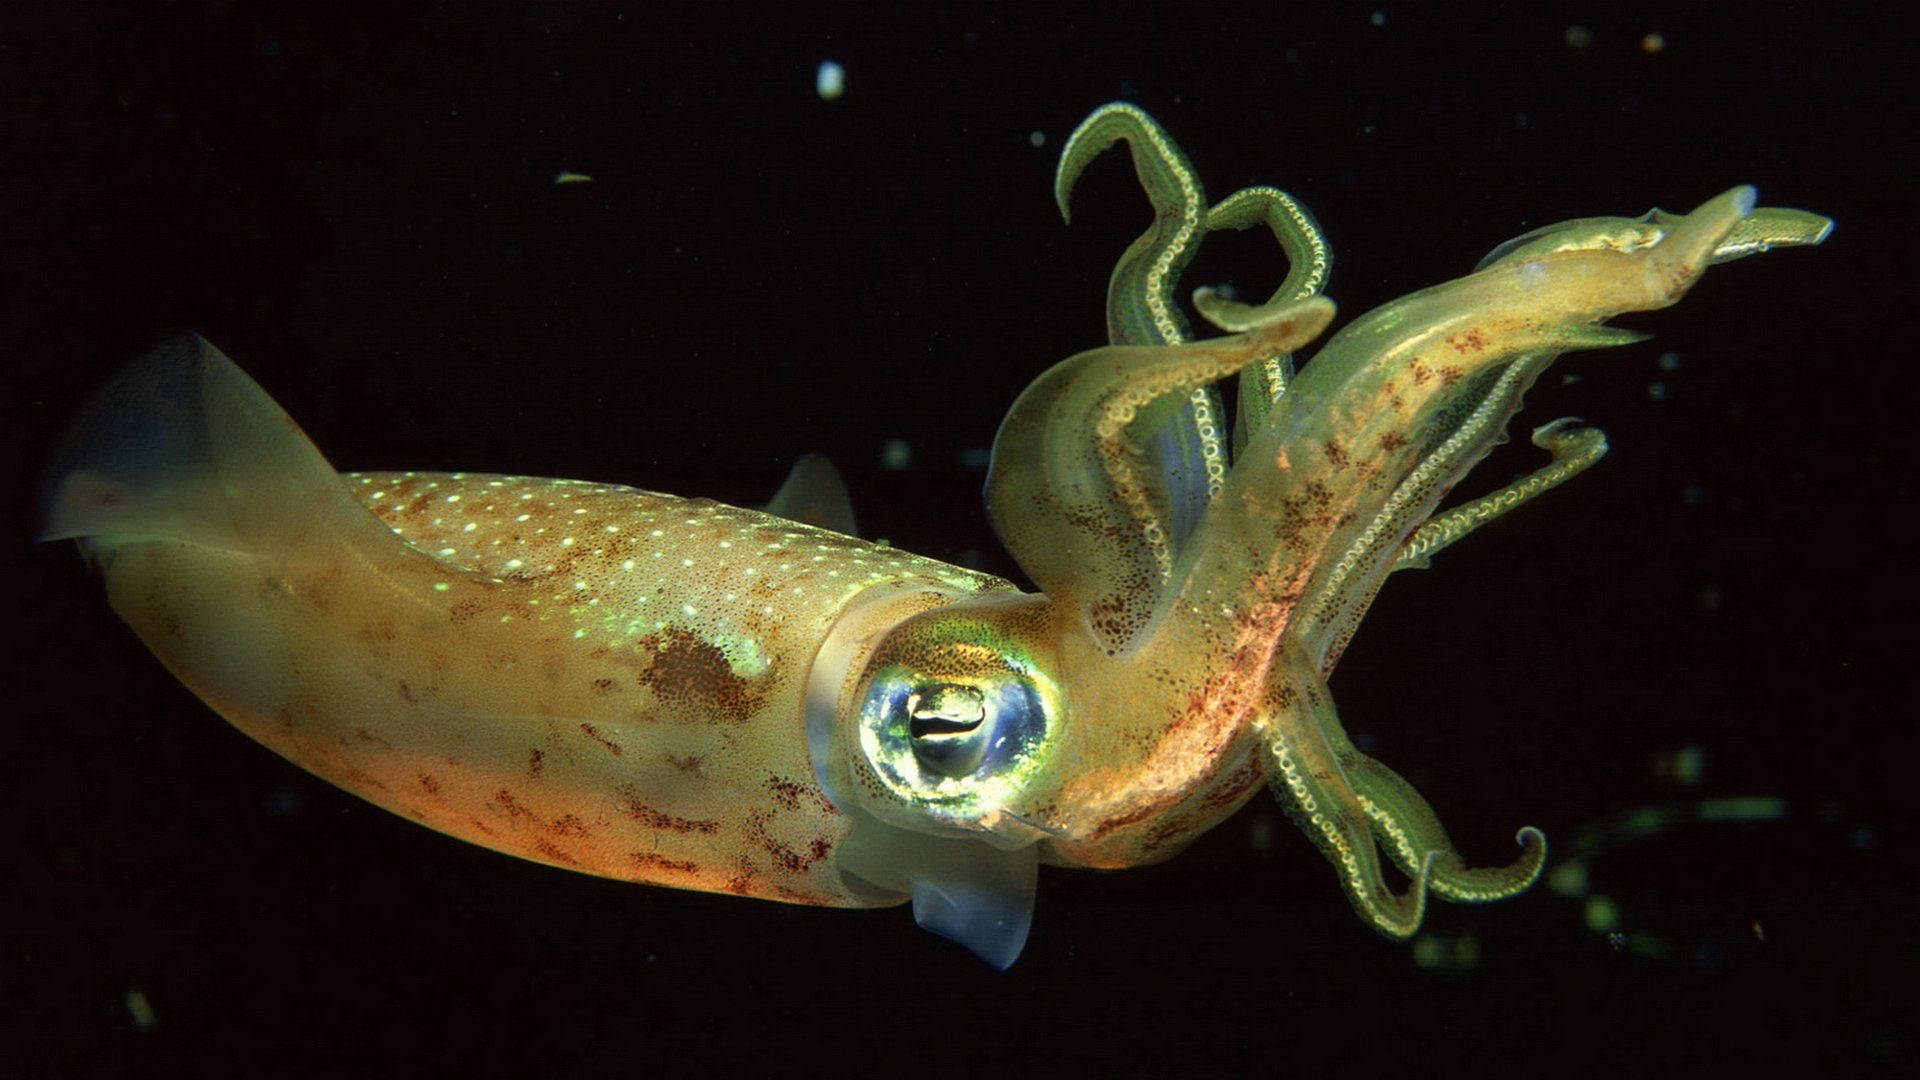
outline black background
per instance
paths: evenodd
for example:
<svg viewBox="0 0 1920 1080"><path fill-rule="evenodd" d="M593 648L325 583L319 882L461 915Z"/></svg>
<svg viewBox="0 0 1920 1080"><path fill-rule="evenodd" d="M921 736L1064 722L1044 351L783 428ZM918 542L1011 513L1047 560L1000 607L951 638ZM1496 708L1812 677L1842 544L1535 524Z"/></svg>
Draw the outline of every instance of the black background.
<svg viewBox="0 0 1920 1080"><path fill-rule="evenodd" d="M463 4L381 6L9 4L0 16L0 347L5 364L6 620L2 1041L21 1075L667 1075L697 1071L1166 1075L1480 1069L1563 1075L1730 1071L1745 1065L1915 1063L1911 655L1913 115L1894 95L1903 31L1830 5L1657 8L1531 4L1523 15L1357 5L1027 7ZM1471 859L1506 859L1517 824L1540 824L1564 850L1626 812L1731 795L1782 799L1780 821L1686 824L1611 843L1591 869L1625 936L1591 930L1582 903L1546 887L1489 908L1435 906L1421 947L1389 944L1354 920L1328 867L1264 797L1169 865L1120 873L1046 871L1028 952L1004 975L915 927L904 910L844 913L623 885L542 868L454 842L362 804L256 748L176 685L114 616L67 546L25 543L38 463L89 390L164 334L197 328L262 382L341 468L457 468L585 477L757 505L804 449L843 464L868 534L1014 575L983 520L978 458L1012 396L1052 361L1101 342L1105 274L1147 211L1118 154L1091 170L1066 229L1049 196L1059 142L1092 106L1118 97L1146 106L1186 148L1213 194L1277 183L1312 207L1337 253L1330 293L1347 317L1463 271L1505 237L1566 217L1688 208L1735 183L1839 219L1829 243L1718 268L1675 310L1625 319L1655 342L1566 358L1532 395L1517 428L1573 413L1607 429L1615 450L1596 471L1387 587L1333 682L1349 729L1425 791ZM1213 242L1188 280L1271 287L1280 265L1252 232ZM1523 439L1482 466L1481 491L1536 463ZM849 71L843 99L816 98L814 68L832 58ZM1693 785L1671 777L1681 747L1705 764ZM880 467L887 439L911 444L910 468ZM141 1031L124 1000L137 987L155 1013Z"/></svg>

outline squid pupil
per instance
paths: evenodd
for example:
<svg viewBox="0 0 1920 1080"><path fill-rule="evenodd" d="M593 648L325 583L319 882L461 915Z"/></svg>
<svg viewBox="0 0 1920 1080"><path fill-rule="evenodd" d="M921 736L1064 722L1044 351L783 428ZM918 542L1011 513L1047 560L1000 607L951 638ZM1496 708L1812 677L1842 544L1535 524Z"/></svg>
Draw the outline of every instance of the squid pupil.
<svg viewBox="0 0 1920 1080"><path fill-rule="evenodd" d="M910 694L906 702L909 734L915 740L930 739L967 734L978 729L985 719L984 705L977 690L965 686L945 685Z"/></svg>
<svg viewBox="0 0 1920 1080"><path fill-rule="evenodd" d="M925 718L917 716L911 719L909 726L911 736L916 739L949 735L963 734L974 731L980 726L981 720L962 721L939 717L929 717Z"/></svg>

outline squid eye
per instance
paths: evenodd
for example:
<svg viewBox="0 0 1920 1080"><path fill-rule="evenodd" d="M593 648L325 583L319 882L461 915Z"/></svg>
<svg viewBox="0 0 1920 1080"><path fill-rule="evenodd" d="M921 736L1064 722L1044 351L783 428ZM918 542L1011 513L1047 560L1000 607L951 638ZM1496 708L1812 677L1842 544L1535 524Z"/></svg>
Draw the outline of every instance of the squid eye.
<svg viewBox="0 0 1920 1080"><path fill-rule="evenodd" d="M1049 712L1030 674L1003 662L973 665L974 670L942 678L903 666L883 665L874 673L864 695L859 728L866 760L887 787L918 805L942 805L960 814L1027 772L1048 740Z"/></svg>

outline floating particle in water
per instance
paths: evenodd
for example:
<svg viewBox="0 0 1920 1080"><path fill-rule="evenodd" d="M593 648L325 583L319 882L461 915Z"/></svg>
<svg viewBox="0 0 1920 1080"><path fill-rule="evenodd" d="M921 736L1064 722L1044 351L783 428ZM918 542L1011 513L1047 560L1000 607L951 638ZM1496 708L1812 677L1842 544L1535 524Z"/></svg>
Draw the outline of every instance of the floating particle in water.
<svg viewBox="0 0 1920 1080"><path fill-rule="evenodd" d="M555 186L590 182L594 178L590 175L570 170L560 170L553 178L552 182Z"/></svg>
<svg viewBox="0 0 1920 1080"><path fill-rule="evenodd" d="M894 438L884 441L881 451L881 464L883 468L892 471L906 470L912 464L913 454L911 445L906 439Z"/></svg>
<svg viewBox="0 0 1920 1080"><path fill-rule="evenodd" d="M1620 922L1620 912L1619 905L1609 897L1602 895L1592 895L1587 898L1583 908L1583 919L1592 932L1614 934Z"/></svg>
<svg viewBox="0 0 1920 1080"><path fill-rule="evenodd" d="M1250 820L1248 831L1248 843L1253 850L1262 853L1272 852L1275 841L1275 831L1273 818L1266 814L1255 814Z"/></svg>
<svg viewBox="0 0 1920 1080"><path fill-rule="evenodd" d="M1430 932L1421 934L1412 944L1412 959L1417 966L1428 969L1463 971L1476 967L1480 960L1481 950L1479 938L1470 932L1449 933Z"/></svg>
<svg viewBox="0 0 1920 1080"><path fill-rule="evenodd" d="M123 1000L136 1030L144 1033L153 1031L157 1025L157 1016L150 1000L142 988L132 987L125 992Z"/></svg>
<svg viewBox="0 0 1920 1080"><path fill-rule="evenodd" d="M821 61L817 69L815 87L817 96L823 100L836 100L845 92L845 69L840 63L831 60Z"/></svg>
<svg viewBox="0 0 1920 1080"><path fill-rule="evenodd" d="M1655 756L1653 764L1654 775L1680 786L1696 786L1705 774L1705 751L1701 747L1690 744L1683 744L1666 753Z"/></svg>

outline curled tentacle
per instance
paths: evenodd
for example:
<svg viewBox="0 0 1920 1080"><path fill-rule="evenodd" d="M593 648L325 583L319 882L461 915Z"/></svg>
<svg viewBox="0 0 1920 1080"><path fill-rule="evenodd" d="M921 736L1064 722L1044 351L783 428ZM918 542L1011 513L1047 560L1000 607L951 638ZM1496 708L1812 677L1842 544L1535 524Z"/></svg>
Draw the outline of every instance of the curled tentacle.
<svg viewBox="0 0 1920 1080"><path fill-rule="evenodd" d="M1331 696L1317 670L1303 656L1284 656L1275 668L1254 729L1267 748L1268 781L1282 803L1337 869L1344 889L1359 915L1379 932L1398 939L1412 936L1423 920L1427 890L1444 852L1432 846L1423 854L1405 847L1395 850L1412 881L1407 891L1396 895L1386 884L1370 808L1378 804L1364 796L1343 761L1339 746L1347 744Z"/></svg>
<svg viewBox="0 0 1920 1080"><path fill-rule="evenodd" d="M1469 868L1452 843L1438 817L1421 793L1392 769L1354 747L1331 705L1310 714L1352 789L1371 826L1374 837L1396 865L1411 878L1424 868L1433 894L1454 902L1488 902L1521 893L1537 879L1548 855L1545 835L1532 826L1521 827L1515 838L1523 850L1511 863L1497 867Z"/></svg>
<svg viewBox="0 0 1920 1080"><path fill-rule="evenodd" d="M1609 451L1605 433L1573 418L1560 418L1532 430L1531 442L1552 454L1552 462L1489 494L1435 516L1415 530L1399 550L1392 569L1426 568L1433 555L1484 525L1561 484L1596 464Z"/></svg>
<svg viewBox="0 0 1920 1080"><path fill-rule="evenodd" d="M1486 379L1487 388L1477 395L1461 395L1453 417L1434 425L1437 441L1408 473L1368 524L1344 551L1315 593L1303 606L1295 630L1305 640L1321 643L1318 653L1323 671L1331 671L1388 573L1398 564L1387 557L1429 514L1448 489L1504 437L1505 424L1520 405L1520 396L1551 360L1551 355L1522 357Z"/></svg>
<svg viewBox="0 0 1920 1080"><path fill-rule="evenodd" d="M1342 574L1339 555L1361 540L1432 449L1405 434L1458 430L1446 417L1465 402L1484 401L1487 374L1526 358L1638 340L1638 336L1593 324L1618 312L1665 307L1678 299L1706 267L1708 256L1752 206L1752 190L1741 187L1691 213L1653 246L1631 254L1581 250L1503 262L1456 281L1422 291L1361 318L1330 340L1254 435L1184 564L1175 570L1178 592L1163 610L1169 621L1153 638L1197 637L1226 642L1254 611L1277 607L1284 626L1302 601L1328 594L1326 583ZM1378 562L1391 558L1398 541L1373 547ZM1309 651L1325 656L1325 642L1308 642ZM1296 569L1315 568L1304 582Z"/></svg>
<svg viewBox="0 0 1920 1080"><path fill-rule="evenodd" d="M1014 403L995 440L987 487L988 506L998 534L1022 567L1054 601L1080 609L1101 644L1112 651L1127 647L1162 600L1174 553L1162 509L1167 504L1166 474L1154 466L1140 430L1151 402L1234 372L1260 355L1293 348L1318 334L1332 318L1332 303L1318 296L1298 304L1248 334L1173 347L1106 347L1073 356L1042 375Z"/></svg>
<svg viewBox="0 0 1920 1080"><path fill-rule="evenodd" d="M1348 775L1363 804L1377 838L1402 871L1412 876L1422 864L1429 868L1429 885L1435 895L1454 902L1487 902L1513 896L1530 887L1542 871L1548 851L1545 835L1531 825L1520 828L1515 837L1523 852L1510 863L1497 867L1469 868L1450 841L1436 814L1415 788L1387 766L1355 750Z"/></svg>
<svg viewBox="0 0 1920 1080"><path fill-rule="evenodd" d="M1067 138L1055 174L1055 199L1064 220L1070 221L1071 192L1087 165L1117 142L1126 142L1140 183L1155 212L1153 224L1129 245L1110 276L1107 309L1109 342L1116 345L1176 344L1191 339L1190 329L1172 296L1180 275L1192 258L1203 233L1202 220L1206 199L1194 169L1164 130L1146 113L1130 104L1114 102L1097 109Z"/></svg>
<svg viewBox="0 0 1920 1080"><path fill-rule="evenodd" d="M1433 510L1431 505L1503 438L1506 424L1520 406L1522 396L1555 357L1546 353L1519 357L1487 385L1483 396L1461 395L1450 418L1436 423L1430 450L1342 558L1303 614L1303 633L1324 638L1326 668L1336 661L1389 570L1424 567L1431 556L1484 524L1592 467L1608 449L1604 435L1596 429L1553 423L1535 430L1532 441L1555 456L1550 464L1493 493L1430 519L1409 535L1408 528ZM1537 229L1497 247L1480 263L1482 268L1571 251L1637 253L1657 243L1680 224L1684 217L1656 209L1638 218L1600 217L1563 222ZM1717 242L1707 263L1713 265L1777 247L1820 243L1832 226L1828 219L1799 210L1757 207ZM1390 566L1379 565L1383 544L1396 543L1405 538Z"/></svg>
<svg viewBox="0 0 1920 1080"><path fill-rule="evenodd" d="M1332 252L1317 224L1304 206L1279 189L1259 185L1236 192L1209 209L1205 222L1208 231L1239 230L1265 223L1289 262L1288 274L1263 305L1250 305L1224 297L1211 288L1196 289L1192 302L1203 318L1222 330L1239 333L1258 322L1263 309L1284 305L1324 291L1331 270ZM1238 414L1234 428L1234 452L1237 456L1244 445L1246 433L1255 429L1295 375L1291 354L1275 354L1241 370L1238 391Z"/></svg>
<svg viewBox="0 0 1920 1080"><path fill-rule="evenodd" d="M1127 143L1138 179L1156 214L1150 227L1131 243L1116 264L1109 281L1106 310L1109 342L1114 345L1173 345L1192 340L1192 334L1174 298L1176 286L1204 234L1205 193L1194 169L1164 130L1140 108L1117 101L1097 109L1068 138L1055 173L1055 198L1064 219L1069 220L1071 190L1088 164L1118 141ZM1153 466L1166 475L1167 502L1160 512L1176 548L1186 541L1209 500L1218 493L1226 473L1225 419L1216 390L1203 383L1145 408L1141 430L1150 433L1145 442Z"/></svg>
<svg viewBox="0 0 1920 1080"><path fill-rule="evenodd" d="M1267 185L1240 189L1210 208L1204 221L1207 231L1239 230L1265 224L1289 261L1289 272L1266 303L1271 305L1288 303L1324 291L1331 270L1332 252L1319 227L1305 207L1285 192ZM1206 303L1195 302L1202 315L1221 329L1237 330L1233 323L1250 305L1215 296Z"/></svg>
<svg viewBox="0 0 1920 1080"><path fill-rule="evenodd" d="M1501 389L1501 378L1527 383L1559 352L1637 339L1593 324L1614 313L1663 307L1675 301L1704 270L1712 253L1752 207L1752 190L1727 192L1680 221L1652 246L1630 253L1584 249L1510 259L1367 315L1331 340L1250 441L1227 492L1203 524L1194 559L1175 573L1181 591L1170 599L1149 648L1214 641L1216 671L1265 669L1270 706L1253 718L1254 730L1267 742L1273 783L1335 864L1358 911L1382 932L1405 935L1418 925L1419 901L1431 877L1445 877L1444 895L1460 899L1491 898L1531 882L1544 856L1544 839L1522 830L1523 857L1505 869L1469 870L1422 799L1391 771L1351 749L1320 678L1332 632L1351 632L1341 605L1370 598L1407 529L1424 517L1439 494L1425 491L1483 450L1517 402L1518 389ZM1416 876L1415 895L1394 897L1381 884L1376 837ZM1413 444L1405 432L1439 432L1441 445Z"/></svg>

